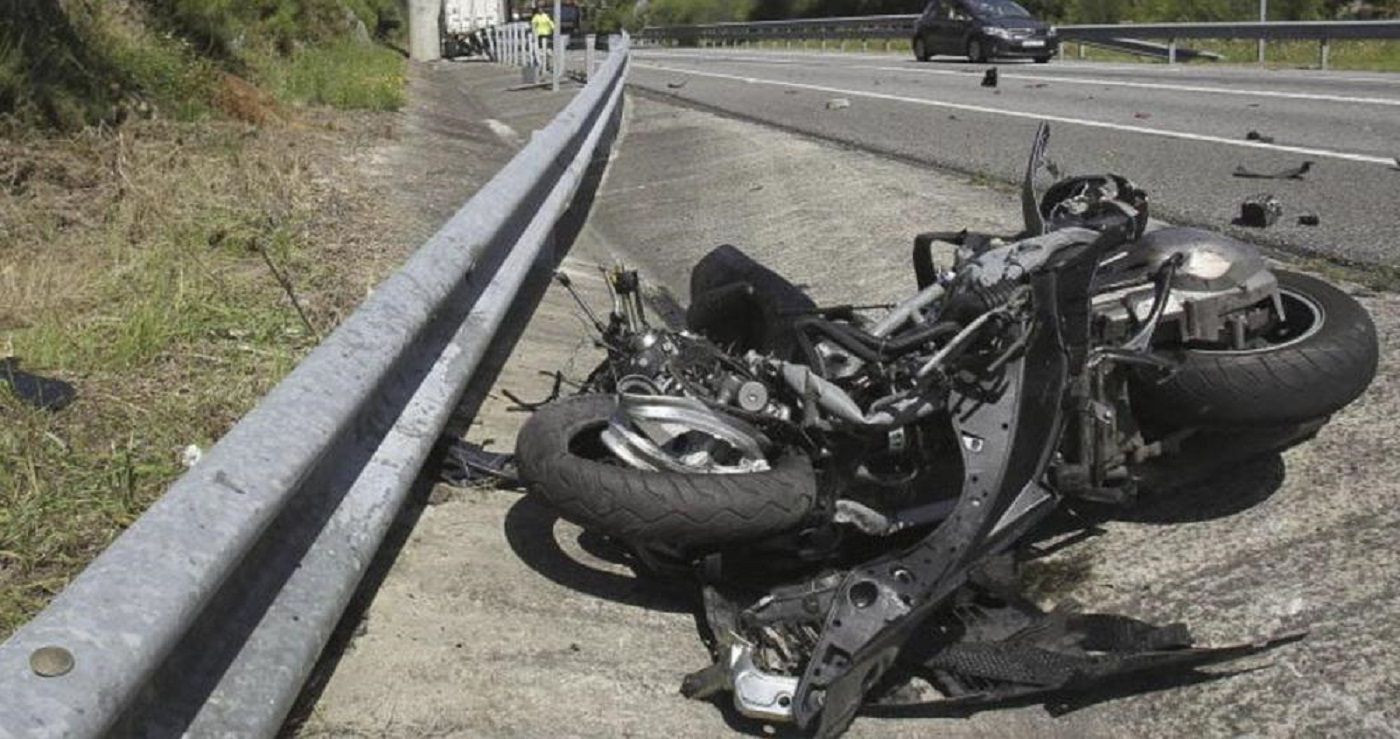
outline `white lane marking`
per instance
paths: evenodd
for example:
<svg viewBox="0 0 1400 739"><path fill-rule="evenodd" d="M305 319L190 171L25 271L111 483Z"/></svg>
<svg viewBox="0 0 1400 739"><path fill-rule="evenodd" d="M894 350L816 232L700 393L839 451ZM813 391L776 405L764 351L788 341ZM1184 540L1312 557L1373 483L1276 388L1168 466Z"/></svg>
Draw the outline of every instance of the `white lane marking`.
<svg viewBox="0 0 1400 739"><path fill-rule="evenodd" d="M522 145L523 141L518 133L509 125L495 119L484 119L483 122L493 133L505 143L513 147L518 147Z"/></svg>
<svg viewBox="0 0 1400 739"><path fill-rule="evenodd" d="M1000 73L1000 78L1085 85L1112 86L1170 91L1264 97L1400 107L1400 99L1345 96L1327 94L1248 89L1159 82L1137 82L1048 74L1025 74L1009 71L1004 66ZM983 70L963 71L907 66L848 65L844 68L917 74L971 77L980 75ZM725 57L726 61L789 65L801 64L800 60L766 59L759 57ZM678 55L676 58L696 58Z"/></svg>
<svg viewBox="0 0 1400 739"><path fill-rule="evenodd" d="M822 92L959 110L1040 121L1047 121L1190 141L1211 143L1367 163L1395 166L1395 159L1349 152L1231 139L1206 134L1131 126L1101 121L1046 114L1041 114L929 99L830 87L826 86L742 76L640 63L633 63L635 68L647 69L756 84L810 90Z"/></svg>
<svg viewBox="0 0 1400 739"><path fill-rule="evenodd" d="M1065 60L1052 65L1053 71L1077 74L1105 71L1124 71L1147 75L1188 76L1195 71L1206 71L1224 74L1237 72L1244 81L1267 79L1314 83L1353 82L1400 85L1400 74L1346 75L1324 70L1287 70L1271 69L1255 71L1244 65L1228 65L1205 68L1181 64L1173 65L1146 63L1106 63ZM741 60L764 61L764 57L787 59L787 63L810 62L815 59L848 61L865 59L883 61L906 57L894 53L878 54L818 52L749 51L754 56L746 57L720 52L661 52L650 50L639 50L633 54L638 57L667 58L706 58L718 60ZM1005 69L1031 65L993 63ZM917 64L911 59L907 59L910 66Z"/></svg>

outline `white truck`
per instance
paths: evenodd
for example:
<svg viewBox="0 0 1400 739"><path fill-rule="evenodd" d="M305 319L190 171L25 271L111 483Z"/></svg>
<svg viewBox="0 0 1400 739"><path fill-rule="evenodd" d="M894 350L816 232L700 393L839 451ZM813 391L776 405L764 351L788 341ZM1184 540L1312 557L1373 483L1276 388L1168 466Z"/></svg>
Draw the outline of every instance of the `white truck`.
<svg viewBox="0 0 1400 739"><path fill-rule="evenodd" d="M506 10L509 0L443 0L441 20L442 24L443 56L448 58L486 54L480 32L489 27L509 22Z"/></svg>

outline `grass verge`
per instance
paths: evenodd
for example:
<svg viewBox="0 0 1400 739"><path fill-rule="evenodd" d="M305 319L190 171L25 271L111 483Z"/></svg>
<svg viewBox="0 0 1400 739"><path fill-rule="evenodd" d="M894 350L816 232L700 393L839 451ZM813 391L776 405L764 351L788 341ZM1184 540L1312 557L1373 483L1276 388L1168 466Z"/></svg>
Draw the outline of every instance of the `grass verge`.
<svg viewBox="0 0 1400 739"><path fill-rule="evenodd" d="M124 126L118 133L89 130L72 136L0 138L0 356L19 356L22 369L64 379L77 387L77 401L59 412L34 410L0 386L0 639L26 620L151 503L184 468L183 455L190 444L205 448L224 433L363 295L386 265L358 269L336 230L354 228L361 201L341 191L353 177L342 143L346 133L307 123L261 130L229 122L145 121ZM267 262L291 280L290 295Z"/></svg>

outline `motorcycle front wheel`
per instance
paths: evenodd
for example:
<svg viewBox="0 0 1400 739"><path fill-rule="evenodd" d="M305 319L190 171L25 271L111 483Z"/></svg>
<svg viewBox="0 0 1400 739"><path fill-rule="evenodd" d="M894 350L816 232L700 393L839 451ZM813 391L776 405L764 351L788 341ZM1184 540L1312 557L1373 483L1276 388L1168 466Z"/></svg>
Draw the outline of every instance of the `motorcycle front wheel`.
<svg viewBox="0 0 1400 739"><path fill-rule="evenodd" d="M770 468L760 472L713 474L639 470L623 465L600 438L618 404L614 395L585 395L560 400L537 410L520 431L515 451L521 478L531 492L542 496L565 518L591 531L632 542L661 543L683 549L743 542L794 529L811 515L817 501L815 476L810 460L803 454L790 452L770 461Z"/></svg>

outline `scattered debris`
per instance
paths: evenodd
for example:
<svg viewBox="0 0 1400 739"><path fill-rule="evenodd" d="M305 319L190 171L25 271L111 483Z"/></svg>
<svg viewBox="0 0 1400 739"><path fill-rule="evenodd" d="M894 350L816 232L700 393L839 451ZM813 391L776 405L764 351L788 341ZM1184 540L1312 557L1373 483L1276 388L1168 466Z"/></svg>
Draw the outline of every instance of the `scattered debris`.
<svg viewBox="0 0 1400 739"><path fill-rule="evenodd" d="M1147 119L1151 117L1151 114L1146 112L1136 112L1132 115L1136 119Z"/></svg>
<svg viewBox="0 0 1400 739"><path fill-rule="evenodd" d="M839 110L849 108L851 104L849 100L845 98L834 98L827 101L825 107L829 110Z"/></svg>
<svg viewBox="0 0 1400 739"><path fill-rule="evenodd" d="M1034 89L1038 89L1047 87L1049 83L1045 83L1038 83L1030 84L1026 85L1027 88Z"/></svg>
<svg viewBox="0 0 1400 739"><path fill-rule="evenodd" d="M1318 226L1320 223L1320 219L1317 214L1308 213L1299 215L1297 220L1299 225L1310 226Z"/></svg>
<svg viewBox="0 0 1400 739"><path fill-rule="evenodd" d="M1273 172L1255 172L1242 165L1237 166L1233 173L1235 177L1258 179L1302 179L1303 175L1310 171L1313 161L1303 161L1299 166Z"/></svg>
<svg viewBox="0 0 1400 739"><path fill-rule="evenodd" d="M41 410L58 411L70 404L76 396L76 389L70 384L61 380L41 376L19 370L20 359L16 357L0 358L0 386L6 387L20 400L33 407Z"/></svg>
<svg viewBox="0 0 1400 739"><path fill-rule="evenodd" d="M479 444L458 439L449 443L444 454L440 475L443 482L456 487L470 487L486 483L506 483L512 486L517 484L514 455L487 451Z"/></svg>
<svg viewBox="0 0 1400 739"><path fill-rule="evenodd" d="M680 89L684 87L688 83L689 79L684 79L678 82L670 82L666 83L669 89Z"/></svg>
<svg viewBox="0 0 1400 739"><path fill-rule="evenodd" d="M999 75L998 68L992 67L994 68L987 69L981 82L981 86L986 87L997 87Z"/></svg>
<svg viewBox="0 0 1400 739"><path fill-rule="evenodd" d="M949 114L947 119L955 121L960 120L955 114Z"/></svg>
<svg viewBox="0 0 1400 739"><path fill-rule="evenodd" d="M1047 158L1044 162L1044 166L1048 173L1056 180L1062 179L1062 170L1056 162Z"/></svg>
<svg viewBox="0 0 1400 739"><path fill-rule="evenodd" d="M1245 137L1246 140L1259 142L1262 143L1275 143L1275 137L1265 135L1255 130L1250 130Z"/></svg>
<svg viewBox="0 0 1400 739"><path fill-rule="evenodd" d="M755 192L763 190L764 186L761 184L754 184L749 189L750 192Z"/></svg>
<svg viewBox="0 0 1400 739"><path fill-rule="evenodd" d="M1266 228L1274 224L1282 214L1282 204L1275 196L1266 193L1253 196L1245 200L1241 205L1240 217L1235 221L1236 225L1241 225L1256 228Z"/></svg>
<svg viewBox="0 0 1400 739"><path fill-rule="evenodd" d="M548 375L552 375L554 380L551 392L545 399L535 402L523 400L509 389L502 388L501 393L514 404L506 409L510 411L519 412L532 412L543 406L553 402L559 398L564 380L562 372L542 373ZM578 299L568 283L564 282L565 286L570 288L570 292L574 294L577 301ZM562 277L567 280L563 273L557 273L556 278ZM590 315L596 325L601 325Z"/></svg>
<svg viewBox="0 0 1400 739"><path fill-rule="evenodd" d="M197 444L191 444L186 446L182 452L182 465L186 468L192 468L202 459L203 451Z"/></svg>

